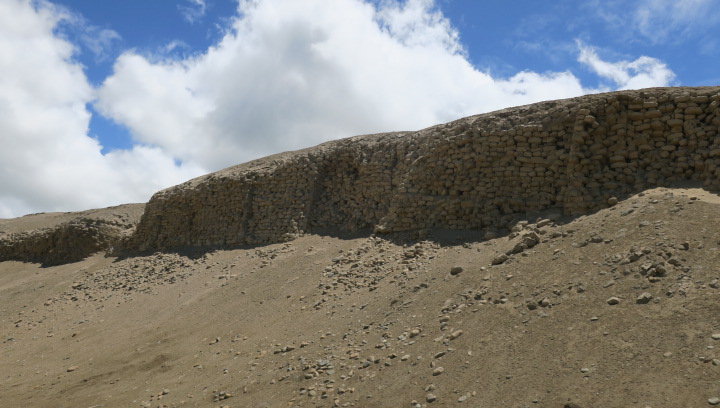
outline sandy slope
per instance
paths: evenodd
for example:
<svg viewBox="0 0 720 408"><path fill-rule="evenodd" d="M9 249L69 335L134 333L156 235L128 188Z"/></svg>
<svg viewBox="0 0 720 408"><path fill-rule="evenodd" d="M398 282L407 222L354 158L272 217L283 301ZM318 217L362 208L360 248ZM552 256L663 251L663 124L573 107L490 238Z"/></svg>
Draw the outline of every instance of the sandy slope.
<svg viewBox="0 0 720 408"><path fill-rule="evenodd" d="M720 228L718 196L701 190L654 189L600 212L575 219L519 225L515 234L487 241L475 231L433 231L421 240L406 236L304 236L293 242L188 256L174 253L124 259L95 256L81 262L46 268L19 262L0 262L0 407L333 407L465 406L476 407L704 407L720 395L720 335L720 285ZM493 267L493 260L534 235L541 241ZM459 274L450 274L454 265L463 267ZM653 297L637 304L643 292ZM615 296L620 304L607 304Z"/></svg>

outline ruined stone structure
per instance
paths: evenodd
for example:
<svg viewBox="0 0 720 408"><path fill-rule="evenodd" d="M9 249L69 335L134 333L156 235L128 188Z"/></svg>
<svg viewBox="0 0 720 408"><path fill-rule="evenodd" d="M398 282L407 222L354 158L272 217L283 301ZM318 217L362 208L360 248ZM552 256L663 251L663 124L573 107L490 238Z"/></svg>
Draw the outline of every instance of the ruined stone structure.
<svg viewBox="0 0 720 408"><path fill-rule="evenodd" d="M57 265L79 261L97 252L108 250L133 231L139 220L145 204L127 204L109 208L70 213L35 214L11 220L0 220L0 262L9 261L38 262L46 266ZM42 224L44 228L35 228Z"/></svg>
<svg viewBox="0 0 720 408"><path fill-rule="evenodd" d="M130 250L148 250L195 246L230 246L282 241L302 232L372 229L379 233L435 228L469 228L504 227L509 215L551 209L570 214L586 213L605 207L611 196L621 197L648 188L683 180L696 180L709 189L720 187L720 87L696 88L660 88L592 95L565 100L539 103L471 117L419 131L362 136L330 142L309 149L272 156L210 174L157 193L151 199L133 237L124 244Z"/></svg>

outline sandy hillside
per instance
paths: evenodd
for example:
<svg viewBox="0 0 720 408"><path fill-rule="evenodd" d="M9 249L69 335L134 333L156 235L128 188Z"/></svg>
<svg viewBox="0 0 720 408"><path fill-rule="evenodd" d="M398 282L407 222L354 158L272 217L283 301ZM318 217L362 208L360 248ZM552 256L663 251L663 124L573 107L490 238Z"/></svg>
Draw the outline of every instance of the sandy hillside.
<svg viewBox="0 0 720 408"><path fill-rule="evenodd" d="M13 261L0 262L0 406L5 407L518 407L703 407L718 403L720 396L720 197L702 190L656 188L595 213L570 220L548 213L515 225L510 235L487 240L477 231L430 231L426 238L407 235L306 235L291 242L208 253L184 254L165 253L121 259L96 255L80 262L51 267Z"/></svg>

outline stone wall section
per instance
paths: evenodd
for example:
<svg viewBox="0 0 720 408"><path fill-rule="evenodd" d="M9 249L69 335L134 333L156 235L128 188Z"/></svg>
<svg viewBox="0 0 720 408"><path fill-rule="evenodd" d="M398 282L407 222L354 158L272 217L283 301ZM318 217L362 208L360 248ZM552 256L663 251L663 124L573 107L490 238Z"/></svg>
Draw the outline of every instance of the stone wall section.
<svg viewBox="0 0 720 408"><path fill-rule="evenodd" d="M644 189L686 180L701 181L708 190L720 188L720 87L697 88L660 88L599 94L535 104L470 117L419 131L362 136L329 142L313 148L271 156L217 172L159 192L150 201L134 235L124 245L131 250L147 250L197 246L232 246L284 241L304 232L374 230L381 233L436 228L464 229L506 226L508 216L555 208L567 214L583 214L605 207L610 196L622 197Z"/></svg>
<svg viewBox="0 0 720 408"><path fill-rule="evenodd" d="M73 213L64 213L34 214L0 223L0 262L7 261L36 262L47 266L64 264L79 261L97 252L110 250L124 238L130 235L138 223L145 204L127 204L119 206ZM38 225L48 225L41 228L33 228Z"/></svg>

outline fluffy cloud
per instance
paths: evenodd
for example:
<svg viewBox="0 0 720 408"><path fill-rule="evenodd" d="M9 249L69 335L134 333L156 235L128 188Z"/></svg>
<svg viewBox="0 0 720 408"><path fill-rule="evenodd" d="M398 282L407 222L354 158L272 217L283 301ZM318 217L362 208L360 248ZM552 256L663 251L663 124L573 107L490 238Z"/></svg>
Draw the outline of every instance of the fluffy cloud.
<svg viewBox="0 0 720 408"><path fill-rule="evenodd" d="M384 1L376 4L355 0L337 0L330 2L319 0L244 0L239 3L239 17L225 37L205 54L182 60L165 60L128 51L117 60L114 73L99 90L99 107L105 114L126 125L141 142L157 146L186 162L193 162L213 170L272 153L309 146L334 138L383 131L416 129L473 114L543 100L576 96L593 90L584 88L571 72L521 72L509 78L496 78L473 67L466 58L457 33L446 18L435 9L432 0ZM625 75L619 85L629 87L667 84L667 79L648 69L646 62L639 60L623 68ZM584 58L583 63L599 65L602 60Z"/></svg>
<svg viewBox="0 0 720 408"><path fill-rule="evenodd" d="M633 61L621 61L613 63L602 60L598 55L594 48L578 43L580 51L578 60L585 64L599 76L602 78L611 80L614 84L610 86L605 87L604 90L616 89L637 89L658 86L666 86L671 85L675 77L674 73L668 68L666 64L659 60L651 57L643 56Z"/></svg>
<svg viewBox="0 0 720 408"><path fill-rule="evenodd" d="M632 15L635 24L633 26L645 37L655 43L660 43L685 38L703 31L707 24L717 23L720 18L720 12L715 1L711 0L642 0Z"/></svg>
<svg viewBox="0 0 720 408"><path fill-rule="evenodd" d="M0 73L0 155L0 217L16 216L28 212L90 208L135 201L146 201L154 191L169 184L179 182L200 172L199 168L177 167L173 159L158 148L138 146L130 151L118 152L103 156L98 142L88 136L89 113L85 105L93 100L94 93L80 66L71 60L76 48L66 41L58 38L52 31L66 14L47 3L10 0L0 2Z"/></svg>
<svg viewBox="0 0 720 408"><path fill-rule="evenodd" d="M607 23L609 31L627 41L635 42L639 41L651 44L683 44L692 39L701 47L709 41L713 41L716 36L712 34L720 20L720 11L715 0L641 0L630 2L623 0L591 0L586 5L592 9L594 13Z"/></svg>

